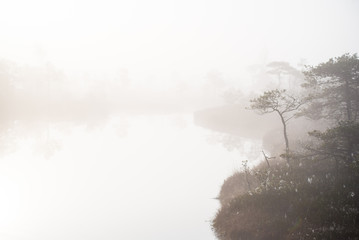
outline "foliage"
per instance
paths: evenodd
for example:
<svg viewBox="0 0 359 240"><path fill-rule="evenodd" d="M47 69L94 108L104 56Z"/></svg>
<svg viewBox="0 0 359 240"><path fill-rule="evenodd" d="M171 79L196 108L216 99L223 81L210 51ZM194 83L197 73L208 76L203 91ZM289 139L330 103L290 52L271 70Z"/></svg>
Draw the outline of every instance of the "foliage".
<svg viewBox="0 0 359 240"><path fill-rule="evenodd" d="M226 205L230 203L232 199L240 195L247 194L250 190L247 183L246 174L245 172L235 172L232 176L228 177L224 182L222 186L219 194L218 199L220 201L221 205ZM248 177L252 187L254 189L258 187L258 180L254 174L250 174Z"/></svg>
<svg viewBox="0 0 359 240"><path fill-rule="evenodd" d="M291 152L291 166L283 162L275 162L264 155L267 161L251 170L234 175L224 183L220 196L222 205L212 222L212 227L219 240L233 240L244 239L248 240L283 239L301 240L306 239L343 239L350 240L359 239L359 183L359 128L357 118L359 103L358 72L358 59L356 55L345 55L312 68L306 72L308 97L309 105L302 114L308 117L313 117L310 111L318 111L316 117L330 119L333 125L325 131L313 131L309 133L311 140L304 144L301 152ZM251 101L251 107L263 113L277 112L285 122L293 116L286 115L291 109L296 110L296 103L285 95L285 91L273 90ZM255 188L251 191L239 191L233 184L235 179L245 186L245 180L256 177ZM323 108L323 112L313 108L317 104Z"/></svg>
<svg viewBox="0 0 359 240"><path fill-rule="evenodd" d="M337 126L330 129L324 132L316 131L311 132L308 134L320 140L320 144L314 148L310 146L306 146L310 151L318 157L332 158L338 161L340 160L344 162L352 161L359 156L359 123L347 122L339 122Z"/></svg>
<svg viewBox="0 0 359 240"><path fill-rule="evenodd" d="M267 71L269 74L273 74L278 76L279 79L282 75L291 75L298 78L301 78L301 74L302 75L300 71L293 67L287 62L275 61L276 62L271 62L266 66L270 69Z"/></svg>
<svg viewBox="0 0 359 240"><path fill-rule="evenodd" d="M264 92L264 94L257 98L250 100L251 104L251 109L256 110L261 114L276 112L284 117L286 121L290 118L285 115L296 110L301 106L301 102L296 98L294 96L288 95L285 89L281 90L276 89L274 90Z"/></svg>
<svg viewBox="0 0 359 240"><path fill-rule="evenodd" d="M267 64L267 73L276 76L278 80L278 85L277 83L278 88L283 88L284 86L290 88L295 88L295 87L294 83L302 79L303 77L302 73L300 71L293 67L287 62L278 61L274 61ZM288 84L283 84L283 77L285 77L286 81L284 81Z"/></svg>
<svg viewBox="0 0 359 240"><path fill-rule="evenodd" d="M234 197L221 207L212 223L213 228L218 238L222 240L243 239L347 239L357 239L359 235L359 186L355 183L359 181L358 163L354 162L347 166L341 166L339 174L335 171L335 167L328 165L325 159L314 159L310 157L304 158L300 155L300 163L289 168L284 164L280 164L269 167L262 166L254 171L252 171L260 183L256 190L251 193L243 193Z"/></svg>
<svg viewBox="0 0 359 240"><path fill-rule="evenodd" d="M307 101L310 103L304 112L305 116L315 119L326 118L334 121L334 123L340 121L357 121L359 116L359 60L357 54L345 54L314 67L313 66L307 67L307 69L304 73L306 81L303 85L308 91Z"/></svg>
<svg viewBox="0 0 359 240"><path fill-rule="evenodd" d="M301 188L294 190L270 190L259 194L249 195L245 195L236 198L227 206L221 208L213 222L213 227L219 239L285 239L357 239L359 233L358 216L358 197L353 191L343 188L339 192L334 188L321 188L328 187L328 184L321 185L317 183L304 183Z"/></svg>
<svg viewBox="0 0 359 240"><path fill-rule="evenodd" d="M250 100L251 104L251 109L259 111L259 113L263 114L275 112L279 115L283 126L283 132L286 148L286 152L285 156L288 164L289 164L289 157L290 153L288 136L287 131L287 123L291 118L295 116L292 112L294 112L299 109L302 103L299 99L291 95L287 95L286 90L280 90L276 89L271 91L267 91L262 95L257 98Z"/></svg>

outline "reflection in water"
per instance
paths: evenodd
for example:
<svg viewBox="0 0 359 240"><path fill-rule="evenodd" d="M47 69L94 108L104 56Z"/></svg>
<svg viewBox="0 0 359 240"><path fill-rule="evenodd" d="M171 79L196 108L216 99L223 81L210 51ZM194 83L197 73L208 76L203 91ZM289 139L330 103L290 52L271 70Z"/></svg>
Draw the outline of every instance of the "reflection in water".
<svg viewBox="0 0 359 240"><path fill-rule="evenodd" d="M21 136L22 124L16 123L12 128L13 136L16 131L16 151L3 155L0 168L1 181L0 185L2 196L0 204L0 236L10 239L180 239L186 238L191 239L214 239L208 223L218 207L215 197L224 178L233 171L241 159L237 152L229 152L219 144L209 144L207 140L209 133L205 130L194 126L191 115L149 115L126 116L111 117L106 123L90 129L85 125L71 125L63 123L44 124Z"/></svg>
<svg viewBox="0 0 359 240"><path fill-rule="evenodd" d="M79 81L72 82L59 71L49 64L44 67L22 67L6 61L0 61L0 150L2 157L0 163L0 238L11 239L156 239L214 239L209 223L219 205L214 199L224 178L240 167L245 154L255 151L246 139L231 139L222 136L213 143L208 141L210 132L194 125L191 111L218 103L215 97L223 83L219 74L209 75L209 84L204 84L205 88L176 88L169 91L131 86L131 82L115 81L93 81L88 77L84 86L79 86ZM120 79L126 80L127 76L125 72L120 74ZM240 151L229 152L226 148L233 148Z"/></svg>

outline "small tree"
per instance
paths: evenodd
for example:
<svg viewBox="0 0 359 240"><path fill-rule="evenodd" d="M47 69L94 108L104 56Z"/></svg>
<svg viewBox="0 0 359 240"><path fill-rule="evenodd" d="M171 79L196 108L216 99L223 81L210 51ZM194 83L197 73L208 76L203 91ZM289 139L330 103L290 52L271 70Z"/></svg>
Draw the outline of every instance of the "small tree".
<svg viewBox="0 0 359 240"><path fill-rule="evenodd" d="M280 90L276 89L271 91L267 91L262 95L257 98L250 100L251 104L250 106L252 110L257 110L260 114L264 114L276 112L279 116L281 120L283 127L283 132L286 148L286 160L289 165L289 155L290 151L287 130L287 123L290 119L294 117L294 113L302 105L301 101L294 97L290 95L286 94L286 90Z"/></svg>
<svg viewBox="0 0 359 240"><path fill-rule="evenodd" d="M298 70L291 66L290 65L288 62L278 61L280 62L276 61L274 62L270 62L267 66L268 69L267 73L277 76L278 80L278 87L282 87L282 78L284 75L293 77L299 79L297 78L302 78L302 73Z"/></svg>

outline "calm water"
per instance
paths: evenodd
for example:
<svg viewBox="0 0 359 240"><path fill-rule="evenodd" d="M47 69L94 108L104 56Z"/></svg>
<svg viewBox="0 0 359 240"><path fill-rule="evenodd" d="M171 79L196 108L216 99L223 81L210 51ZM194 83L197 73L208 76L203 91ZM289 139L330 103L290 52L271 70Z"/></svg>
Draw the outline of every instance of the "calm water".
<svg viewBox="0 0 359 240"><path fill-rule="evenodd" d="M219 206L215 198L224 179L240 166L240 161L246 158L237 151L228 151L222 145L208 140L214 137L212 132L193 125L192 115L174 115L154 116L128 116L114 117L97 125L48 123L23 135L21 128L13 130L17 136L10 147L2 155L0 165L0 239L151 239L156 240L211 239L215 239L210 228L210 221Z"/></svg>

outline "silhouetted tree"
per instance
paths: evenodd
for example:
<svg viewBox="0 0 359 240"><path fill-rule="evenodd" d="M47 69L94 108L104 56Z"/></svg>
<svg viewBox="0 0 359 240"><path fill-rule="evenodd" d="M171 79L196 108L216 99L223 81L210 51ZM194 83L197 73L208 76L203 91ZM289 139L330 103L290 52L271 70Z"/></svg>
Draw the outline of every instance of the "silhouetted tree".
<svg viewBox="0 0 359 240"><path fill-rule="evenodd" d="M212 226L217 237L221 240L233 240L244 239L248 240L283 239L301 240L306 239L338 239L355 240L359 239L359 163L359 123L357 119L359 102L357 97L358 91L358 67L356 55L345 54L343 56L319 65L307 73L307 89L310 93L309 104L306 110L302 114L318 111L317 117L324 117L332 120L333 125L325 131L312 131L310 134L313 138L300 153L294 154L290 157L297 160L291 163L291 171L281 163L273 164L263 163L247 172L241 173L243 185L245 184L244 176L249 177L254 173L258 180L256 189L250 194L243 192L233 197L233 193L240 193L235 187L232 192L227 191L236 175L230 177L231 181L226 181L221 192L220 201L225 200L212 222ZM286 122L294 116L294 111L300 107L301 102L287 95L284 90L275 90L264 93L261 97L251 100L251 108L263 114L277 111L283 123L285 139L288 140L286 133ZM323 107L323 111L317 108L318 105Z"/></svg>
<svg viewBox="0 0 359 240"><path fill-rule="evenodd" d="M266 67L270 69L266 72L277 76L278 80L278 87L282 87L282 78L284 75L291 76L296 78L300 78L302 75L302 73L298 70L291 66L290 65L288 62L280 61L276 61L268 63Z"/></svg>
<svg viewBox="0 0 359 240"><path fill-rule="evenodd" d="M289 165L289 156L290 152L288 136L287 131L287 123L290 119L294 117L295 111L299 109L302 104L300 100L290 95L286 94L286 90L282 90L274 89L276 90L268 91L264 92L264 94L257 98L250 100L251 104L251 109L256 110L261 114L273 113L273 112L277 113L281 120L283 127L283 132L286 148L286 160Z"/></svg>
<svg viewBox="0 0 359 240"><path fill-rule="evenodd" d="M307 99L309 104L305 111L305 115L314 119L324 118L329 119L335 122L341 121L357 121L359 113L359 60L357 54L345 54L314 67L310 67L304 72L305 76L305 82L303 85L309 92Z"/></svg>

